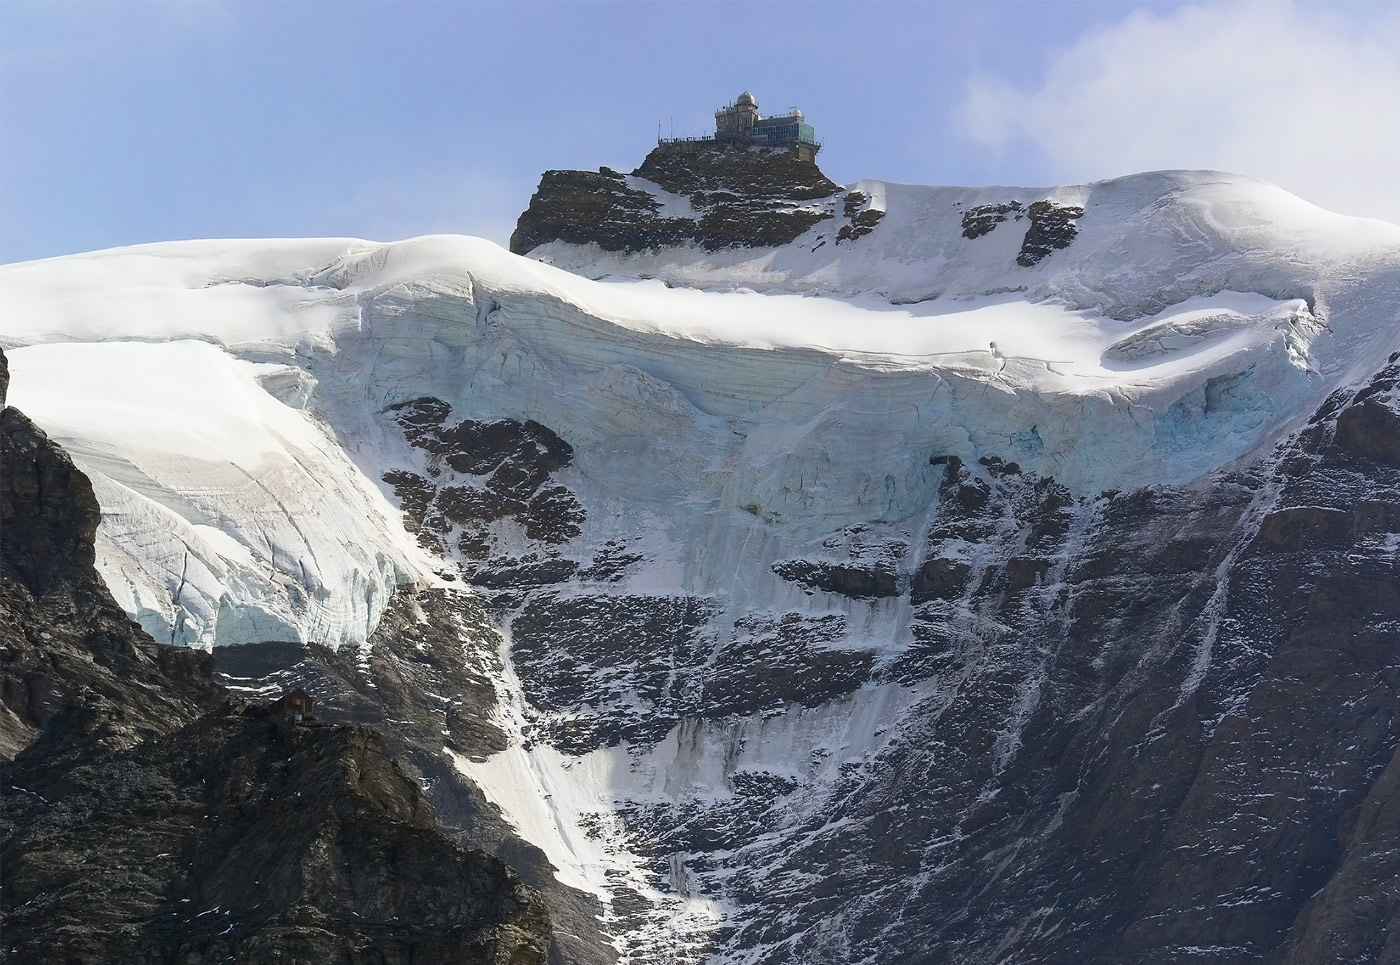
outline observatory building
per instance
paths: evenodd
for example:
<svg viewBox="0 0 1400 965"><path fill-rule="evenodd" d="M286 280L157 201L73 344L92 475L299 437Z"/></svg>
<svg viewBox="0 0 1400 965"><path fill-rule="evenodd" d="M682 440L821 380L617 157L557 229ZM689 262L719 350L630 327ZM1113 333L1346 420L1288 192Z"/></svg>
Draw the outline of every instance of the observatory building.
<svg viewBox="0 0 1400 965"><path fill-rule="evenodd" d="M757 100L751 92L745 90L735 101L715 111L715 132L713 137L660 139L658 144L679 151L695 150L708 143L726 144L744 147L754 145L783 148L796 154L803 160L812 161L822 146L816 139L814 128L806 122L801 110L793 107L787 114L765 118L759 112Z"/></svg>

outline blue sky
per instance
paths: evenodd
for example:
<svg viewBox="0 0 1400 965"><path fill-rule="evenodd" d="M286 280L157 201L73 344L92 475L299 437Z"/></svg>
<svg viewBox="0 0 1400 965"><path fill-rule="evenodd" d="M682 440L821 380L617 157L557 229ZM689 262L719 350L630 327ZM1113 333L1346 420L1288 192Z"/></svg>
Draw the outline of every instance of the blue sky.
<svg viewBox="0 0 1400 965"><path fill-rule="evenodd" d="M141 242L189 238L348 235L384 240L446 230L505 240L545 168L635 168L655 140L658 119L678 133L706 133L715 107L748 88L767 113L801 105L825 144L821 167L839 183L867 177L922 183L1053 185L1160 167L1218 167L1266 177L1326 207L1400 221L1400 137L1392 121L1400 90L1400 4L1176 3L375 3L367 2L99 3L6 1L0 4L0 261L8 262Z"/></svg>

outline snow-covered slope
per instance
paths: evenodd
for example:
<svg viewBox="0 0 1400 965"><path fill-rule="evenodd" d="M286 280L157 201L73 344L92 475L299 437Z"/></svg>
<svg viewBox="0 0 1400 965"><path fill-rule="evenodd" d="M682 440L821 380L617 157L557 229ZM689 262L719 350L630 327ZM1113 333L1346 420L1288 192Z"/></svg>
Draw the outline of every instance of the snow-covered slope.
<svg viewBox="0 0 1400 965"><path fill-rule="evenodd" d="M1305 295L1313 277L1309 266L1348 264L1363 268L1392 261L1397 229L1386 222L1340 216L1318 208L1266 182L1219 172L1165 171L1088 184L1056 187L934 187L867 180L848 186L860 199L858 209L884 212L870 233L852 240L837 240L843 220L839 200L827 202L832 216L786 247L705 251L696 247L667 248L643 253L607 252L595 247L552 242L534 249L531 257L591 276L655 277L694 287L793 291L851 295L874 291L899 304L935 298L977 298L996 291L1014 291L1035 302L1050 297L1077 308L1100 308L1120 319L1150 314L1193 295L1222 290L1256 291L1280 297ZM1025 267L1016 262L1031 223L1029 208L1039 200L1063 209L1083 208L1083 215L1069 215L1076 228L1066 249Z"/></svg>
<svg viewBox="0 0 1400 965"><path fill-rule="evenodd" d="M384 245L351 240L197 242L145 246L0 267L0 341L11 358L11 397L91 474L104 511L98 563L119 601L159 639L205 646L278 639L355 646L367 640L396 585L442 581L443 551L492 599L509 641L501 723L522 740L498 758L458 762L564 871L563 879L607 896L619 879L640 890L651 873L622 829L589 839L599 813L631 810L631 827L655 825L657 808L726 808L739 778L770 783L792 821L813 820L815 802L888 747L909 708L944 699L902 669L927 641L913 630L920 591L993 565L1034 587L1062 576L1063 560L1003 556L1020 523L1011 510L982 537L932 532L957 466L974 467L962 486L997 489L996 473L1025 472L1065 506L1107 490L1196 482L1293 430L1333 391L1371 376L1400 345L1400 227L1328 214L1265 184L1217 174L1171 172L1049 190L925 188L861 181L861 210L884 210L872 230L837 242L833 217L784 248L615 254L552 242L522 259L484 241L443 235ZM731 870L686 885L686 855L677 851L650 935L701 933L739 906L714 891ZM1026 257L1035 201L1048 201L1076 226ZM746 659L769 668L787 649L803 668L759 698ZM990 624L949 603L945 627L990 640ZM1013 758L1028 705L1000 723L998 761ZM399 503L420 532L406 533Z"/></svg>

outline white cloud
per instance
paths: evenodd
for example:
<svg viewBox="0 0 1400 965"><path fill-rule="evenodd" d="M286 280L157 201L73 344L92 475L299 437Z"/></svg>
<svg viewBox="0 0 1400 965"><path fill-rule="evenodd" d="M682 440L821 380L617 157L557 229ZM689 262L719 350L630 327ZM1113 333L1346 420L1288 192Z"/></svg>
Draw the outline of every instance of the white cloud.
<svg viewBox="0 0 1400 965"><path fill-rule="evenodd" d="M991 76L972 81L960 112L965 135L1001 153L1031 149L1039 154L1049 178L1069 183L1163 168L1207 168L1231 171L1270 180L1324 208L1400 222L1400 4L1298 5L1282 1L1181 7L1164 13L1139 11L1112 25L1088 31L1069 45L1050 52L1040 84L1023 90Z"/></svg>

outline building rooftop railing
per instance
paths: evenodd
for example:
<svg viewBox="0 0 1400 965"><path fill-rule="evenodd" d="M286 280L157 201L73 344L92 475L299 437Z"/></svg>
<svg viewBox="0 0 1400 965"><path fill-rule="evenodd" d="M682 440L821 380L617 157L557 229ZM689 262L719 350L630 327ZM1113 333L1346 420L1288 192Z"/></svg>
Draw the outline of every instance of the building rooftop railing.
<svg viewBox="0 0 1400 965"><path fill-rule="evenodd" d="M798 143L808 146L819 147L823 142L799 137L777 142L772 142L766 137L750 135L733 134L720 136L714 135L686 136L678 137L658 137L658 144L713 142L721 140L726 141L744 141L761 144L768 143Z"/></svg>
<svg viewBox="0 0 1400 965"><path fill-rule="evenodd" d="M763 137L740 135L736 134L723 136L707 135L680 137L659 137L657 143L662 146L673 145L694 145L698 146L715 143L741 143L754 145L779 147L798 146L811 148L815 154L822 149L822 142L798 137L791 140L773 141Z"/></svg>

